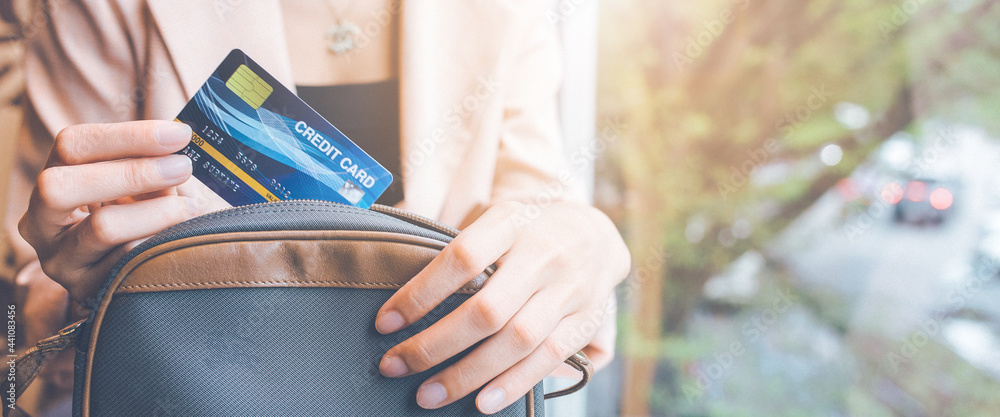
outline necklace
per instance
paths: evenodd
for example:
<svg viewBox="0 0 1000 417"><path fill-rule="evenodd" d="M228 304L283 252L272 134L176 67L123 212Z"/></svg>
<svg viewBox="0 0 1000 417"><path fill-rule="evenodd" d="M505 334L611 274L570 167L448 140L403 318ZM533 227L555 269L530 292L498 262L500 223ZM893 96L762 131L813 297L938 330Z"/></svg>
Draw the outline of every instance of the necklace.
<svg viewBox="0 0 1000 417"><path fill-rule="evenodd" d="M325 35L328 49L334 54L339 55L352 51L358 46L358 37L361 33L361 28L353 22L337 17L345 15L351 11L356 4L357 0L352 1L348 6L343 15L337 13L331 2L327 0L326 3L329 10L336 20L334 24L330 26Z"/></svg>

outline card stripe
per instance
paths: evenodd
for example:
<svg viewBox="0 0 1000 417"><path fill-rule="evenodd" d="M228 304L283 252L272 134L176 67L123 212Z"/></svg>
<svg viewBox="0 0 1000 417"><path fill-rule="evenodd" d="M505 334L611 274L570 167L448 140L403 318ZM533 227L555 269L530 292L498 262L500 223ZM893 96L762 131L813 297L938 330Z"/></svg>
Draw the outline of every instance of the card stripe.
<svg viewBox="0 0 1000 417"><path fill-rule="evenodd" d="M195 132L192 132L192 142L201 149L244 182L269 202L274 202L281 200L277 197L261 184L223 155Z"/></svg>

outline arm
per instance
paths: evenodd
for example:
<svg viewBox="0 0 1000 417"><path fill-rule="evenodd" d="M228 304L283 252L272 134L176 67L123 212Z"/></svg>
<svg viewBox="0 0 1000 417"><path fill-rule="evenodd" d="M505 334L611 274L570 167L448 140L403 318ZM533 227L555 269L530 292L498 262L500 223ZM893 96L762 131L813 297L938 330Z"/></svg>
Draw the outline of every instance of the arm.
<svg viewBox="0 0 1000 417"><path fill-rule="evenodd" d="M19 234L17 224L26 211L36 178L45 166L53 141L54 133L63 123L78 123L97 116L108 117L108 110L117 102L121 107L130 104L129 100L120 100L135 82L127 71L108 72L104 67L87 66L80 58L95 52L93 48L81 47L83 41L96 38L95 30L84 23L87 17L106 18L110 13L108 7L95 11L82 11L80 4L31 2L35 9L34 20L25 16L22 33L30 38L18 43L25 56L18 58L4 77L5 81L27 75L27 80L17 80L20 95L27 85L27 94L20 99L20 128L11 129L10 142L5 148L12 162L8 168L5 206L4 229L8 253L5 259L12 271L10 277L16 286L18 313L24 323L19 339L28 347L53 334L67 323L85 315L86 311L70 301L68 292L44 272L34 250ZM41 374L50 386L64 392L72 387L73 364L71 354L61 356L44 367ZM127 47L118 48L110 64L112 68L130 62ZM112 44L123 39L112 24L103 35ZM120 118L129 118L133 113L121 112ZM4 82L5 90L12 83ZM82 106L82 112L73 106Z"/></svg>
<svg viewBox="0 0 1000 417"><path fill-rule="evenodd" d="M190 129L173 122L125 122L141 117L145 90L142 43L126 25L122 10L112 2L41 2L52 9L43 12L46 19L34 19L25 32L29 35L25 59L27 95L25 126L18 149L18 184L10 191L18 193L21 206L8 207L8 218L21 216L18 229L32 247L19 244L22 266L37 255L43 273L67 289L71 298L88 306L116 256L138 240L190 217L193 204L178 187L190 176L190 162L184 157L170 155L190 141Z"/></svg>
<svg viewBox="0 0 1000 417"><path fill-rule="evenodd" d="M417 321L445 298L492 263L499 267L483 290L433 326L388 351L380 364L381 373L392 378L424 371L482 341L478 347L454 365L429 378L417 392L417 402L425 408L439 408L483 386L476 403L481 411L495 413L518 399L574 352L594 343L594 337L605 318L613 289L629 271L629 255L616 229L606 216L584 203L583 182L575 178L564 158L557 127L555 100L559 82L558 53L552 34L541 20L526 21L526 30L511 33L528 33L511 59L505 96L505 115L491 207L468 227L419 274L384 304L375 323L381 333L390 333ZM598 343L591 353L609 350L609 346Z"/></svg>

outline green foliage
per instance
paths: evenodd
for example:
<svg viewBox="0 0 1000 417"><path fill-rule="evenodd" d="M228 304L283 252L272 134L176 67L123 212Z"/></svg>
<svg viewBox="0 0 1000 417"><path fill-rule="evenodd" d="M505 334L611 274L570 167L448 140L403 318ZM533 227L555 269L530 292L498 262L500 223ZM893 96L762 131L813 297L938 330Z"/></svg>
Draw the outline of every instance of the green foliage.
<svg viewBox="0 0 1000 417"><path fill-rule="evenodd" d="M633 0L614 3L605 14L601 93L603 120L620 120L630 127L613 162L621 171L626 187L645 200L630 214L642 220L637 228L659 230L664 247L671 257L664 302L691 306L703 281L748 248L761 246L807 205L802 203L830 185L824 175L841 175L851 167L824 170L818 167L817 148L827 143L843 143L848 153L844 161L861 161L850 153L869 150L856 146L852 132L834 120L832 107L841 99L867 106L876 114L897 104L896 93L905 86L905 56L898 45L881 37L878 23L891 8L890 2L873 7L870 1L816 1L812 2L750 1L663 2L652 0ZM756 168L776 164L806 165L806 169L792 169L795 177L774 186L756 187L750 178ZM753 235L727 240L730 227L739 220L751 223ZM707 219L702 239L693 241L687 233L691 218ZM761 216L761 203L780 206ZM664 317L668 327L680 321L677 317ZM667 314L684 314L682 309L669 309ZM895 121L905 126L910 120Z"/></svg>
<svg viewBox="0 0 1000 417"><path fill-rule="evenodd" d="M998 54L1000 9L985 1L975 2L960 12L951 11L948 1L911 0L917 7L912 15L904 2L819 0L804 2L769 0L673 2L650 0L625 0L605 5L601 91L601 119L619 121L630 127L611 162L621 174L626 187L644 201L628 214L641 220L634 227L659 229L666 253L671 254L670 280L700 283L746 249L763 245L834 182L860 164L880 141L918 121L937 117L1000 124L995 115L1000 106L1000 78ZM869 109L872 122L859 132L849 129L835 119L835 106L841 102L855 103ZM759 185L749 178L760 166L792 165L782 184ZM846 151L842 162L833 168L819 165L818 150L829 143L837 143ZM719 236L740 219L752 223L753 235L733 242L720 242ZM706 219L707 227L702 240L691 241L685 232L692 218ZM769 218L756 209L763 203L781 205ZM694 299L696 294L685 294L683 299Z"/></svg>
<svg viewBox="0 0 1000 417"><path fill-rule="evenodd" d="M657 306L639 305L629 311L660 312L664 336L659 343L637 336L636 323L649 318L627 315L621 320L623 344L646 343L654 346L629 348L648 354L672 347L669 359L682 362L698 347L677 342L700 296L705 281L747 250L764 246L833 185L867 160L871 152L892 134L935 119L971 123L1000 134L1000 25L1000 8L995 0L810 0L708 0L696 2L649 0L621 0L603 3L600 118L629 126L604 169L618 174L625 188L627 231L636 254L652 248L669 254ZM853 103L869 110L870 122L862 129L852 129L839 122L835 110L839 103ZM860 415L883 415L888 412L879 404L852 391L844 399ZM820 163L819 149L833 142L845 151L840 163L830 168ZM736 409L672 409L683 415L741 415ZM752 233L736 235L733 226L739 222L749 224ZM635 304L648 303L648 298L636 298Z"/></svg>

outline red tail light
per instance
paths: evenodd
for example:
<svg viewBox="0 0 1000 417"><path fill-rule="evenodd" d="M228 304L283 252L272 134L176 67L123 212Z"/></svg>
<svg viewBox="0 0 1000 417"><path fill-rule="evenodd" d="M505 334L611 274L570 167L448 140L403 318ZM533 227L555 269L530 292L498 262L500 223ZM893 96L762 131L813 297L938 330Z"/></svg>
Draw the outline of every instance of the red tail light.
<svg viewBox="0 0 1000 417"><path fill-rule="evenodd" d="M953 203L953 195L948 189L942 188L937 188L930 193L929 200L931 206L938 210L944 210L950 207Z"/></svg>
<svg viewBox="0 0 1000 417"><path fill-rule="evenodd" d="M895 182L890 182L884 186L881 192L881 196L884 201L889 204L898 204L901 200L903 196L903 189L901 185Z"/></svg>
<svg viewBox="0 0 1000 417"><path fill-rule="evenodd" d="M844 199L848 201L852 201L863 196L856 182L849 178L843 178L837 182L835 188L841 195Z"/></svg>

